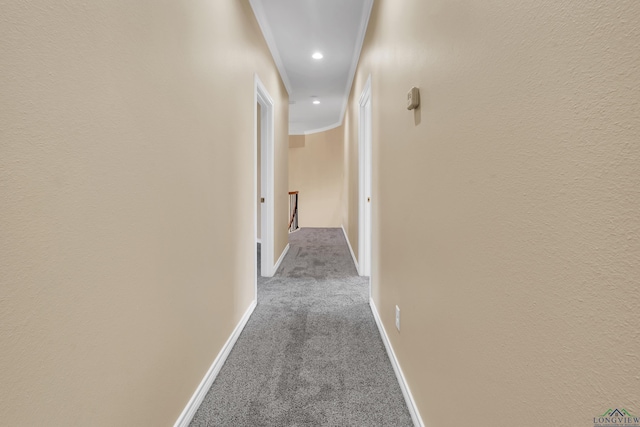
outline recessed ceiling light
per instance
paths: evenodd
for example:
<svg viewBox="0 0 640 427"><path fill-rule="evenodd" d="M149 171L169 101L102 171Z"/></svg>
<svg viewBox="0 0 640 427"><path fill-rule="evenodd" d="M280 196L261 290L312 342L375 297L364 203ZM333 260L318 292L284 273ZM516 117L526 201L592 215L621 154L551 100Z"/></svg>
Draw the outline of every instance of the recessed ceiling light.
<svg viewBox="0 0 640 427"><path fill-rule="evenodd" d="M318 60L323 58L323 54L319 52L315 52L314 54L313 52L312 58Z"/></svg>
<svg viewBox="0 0 640 427"><path fill-rule="evenodd" d="M320 101L319 100L315 100L314 99L313 104L320 104Z"/></svg>

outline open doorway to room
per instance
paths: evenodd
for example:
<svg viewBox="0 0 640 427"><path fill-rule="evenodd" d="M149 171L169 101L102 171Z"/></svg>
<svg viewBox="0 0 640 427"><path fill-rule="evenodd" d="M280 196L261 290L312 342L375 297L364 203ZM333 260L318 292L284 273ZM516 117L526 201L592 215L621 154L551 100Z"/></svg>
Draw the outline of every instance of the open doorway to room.
<svg viewBox="0 0 640 427"><path fill-rule="evenodd" d="M261 115L262 113L260 104L256 102L256 133L257 131L256 140L256 164L257 170L255 175L257 180L256 184L257 192L257 198L256 202L257 206L256 213L256 235L257 257L256 256L257 264L257 276L261 276L261 246L262 242L261 237L261 231L262 209L263 205L262 200L262 188L261 184L262 180L261 174L262 169L261 164L261 147L262 143L261 128Z"/></svg>

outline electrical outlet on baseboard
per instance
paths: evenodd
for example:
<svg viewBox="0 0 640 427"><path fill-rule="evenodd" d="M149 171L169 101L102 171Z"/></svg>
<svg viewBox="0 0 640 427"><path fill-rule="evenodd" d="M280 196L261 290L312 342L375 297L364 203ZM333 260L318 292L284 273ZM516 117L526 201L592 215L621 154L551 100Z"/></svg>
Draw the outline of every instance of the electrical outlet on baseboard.
<svg viewBox="0 0 640 427"><path fill-rule="evenodd" d="M396 304L395 309L395 324L398 331L400 331L400 309Z"/></svg>

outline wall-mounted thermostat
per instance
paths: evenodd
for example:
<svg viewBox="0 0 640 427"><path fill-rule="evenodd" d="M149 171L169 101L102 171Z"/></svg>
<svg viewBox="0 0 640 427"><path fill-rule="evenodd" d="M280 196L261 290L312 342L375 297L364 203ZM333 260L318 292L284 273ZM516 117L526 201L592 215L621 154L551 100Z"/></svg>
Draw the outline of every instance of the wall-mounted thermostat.
<svg viewBox="0 0 640 427"><path fill-rule="evenodd" d="M419 89L416 87L412 87L410 91L407 94L407 109L410 110L414 109L418 107L420 103Z"/></svg>

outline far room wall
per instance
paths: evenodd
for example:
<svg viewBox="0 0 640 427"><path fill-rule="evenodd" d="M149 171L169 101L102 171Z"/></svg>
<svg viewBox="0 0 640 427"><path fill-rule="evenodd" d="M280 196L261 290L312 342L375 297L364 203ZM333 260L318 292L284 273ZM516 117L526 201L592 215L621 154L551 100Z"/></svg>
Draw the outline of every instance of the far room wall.
<svg viewBox="0 0 640 427"><path fill-rule="evenodd" d="M343 172L344 130L343 125L330 130L307 135L291 135L289 147L289 191L299 191L299 227L340 227L342 223Z"/></svg>

